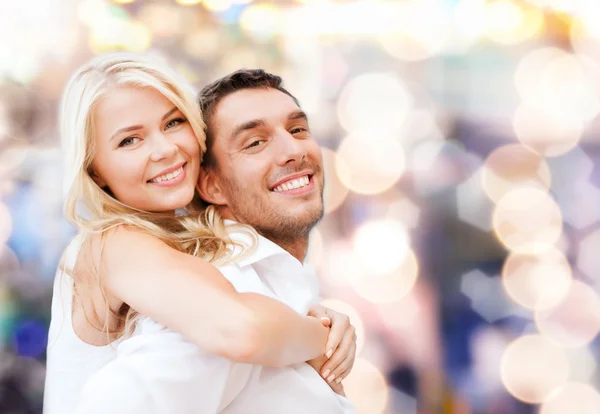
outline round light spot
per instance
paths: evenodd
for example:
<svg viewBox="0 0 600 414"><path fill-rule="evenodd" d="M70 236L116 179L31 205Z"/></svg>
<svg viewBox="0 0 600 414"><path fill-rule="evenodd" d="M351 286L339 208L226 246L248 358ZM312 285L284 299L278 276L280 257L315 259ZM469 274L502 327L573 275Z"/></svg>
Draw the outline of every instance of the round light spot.
<svg viewBox="0 0 600 414"><path fill-rule="evenodd" d="M337 175L344 186L355 192L363 194L376 194L381 193L389 189L395 184L405 171L405 154L399 143L390 140L380 141L376 143L367 141L359 135L351 135L343 140L338 150L338 155L343 161L335 163Z"/></svg>
<svg viewBox="0 0 600 414"><path fill-rule="evenodd" d="M383 412L388 402L388 387L384 377L380 370L366 360L361 358L357 358L354 365L353 369L344 382L344 386L347 397L355 405L357 414L379 414Z"/></svg>
<svg viewBox="0 0 600 414"><path fill-rule="evenodd" d="M367 222L359 227L356 231L353 237L353 244L355 253L359 261L365 269L369 269L369 272L377 275L390 273L397 268L404 260L410 249L408 232L405 227L400 221L389 220L379 220Z"/></svg>
<svg viewBox="0 0 600 414"><path fill-rule="evenodd" d="M539 255L510 254L505 263L502 272L502 280L505 288L510 297L521 305L530 309L546 309L555 305L568 294L572 281L572 273L569 263L562 253L553 248Z"/></svg>
<svg viewBox="0 0 600 414"><path fill-rule="evenodd" d="M392 271L382 274L370 273L369 268L361 268L361 271L354 273L351 277L350 282L357 293L364 298L374 303L390 303L399 301L411 292L416 282L418 275L418 264L417 259L412 250L408 250L402 261L398 267Z"/></svg>
<svg viewBox="0 0 600 414"><path fill-rule="evenodd" d="M540 414L597 414L600 410L600 394L594 388L587 384L581 383L571 382L561 387L550 395L540 408Z"/></svg>
<svg viewBox="0 0 600 414"><path fill-rule="evenodd" d="M539 335L528 335L519 338L512 342L506 349L501 360L501 379L508 392L518 399L527 403L542 403L550 393L567 382L569 375L569 362L563 350L549 340Z"/></svg>
<svg viewBox="0 0 600 414"><path fill-rule="evenodd" d="M396 76L380 73L373 73L359 76L353 79L343 88L338 101L338 115L341 125L350 132L373 129L379 129L383 126L386 130L399 131L402 124L412 105L412 97L402 82ZM377 140L378 136L371 136L372 139Z"/></svg>
<svg viewBox="0 0 600 414"><path fill-rule="evenodd" d="M547 163L539 154L524 146L517 144L510 144L498 148L491 153L486 160L482 169L482 185L489 198L495 202L497 202L510 191L517 188L528 187L533 187L547 192L551 184L551 175L549 167Z"/></svg>
<svg viewBox="0 0 600 414"><path fill-rule="evenodd" d="M538 254L548 250L558 241L562 232L562 217L559 207L550 196L541 190L530 188L522 188L510 192L499 201L494 211L492 221L495 233L499 240L511 251L524 254Z"/></svg>
<svg viewBox="0 0 600 414"><path fill-rule="evenodd" d="M545 110L525 105L520 105L515 113L513 121L514 130L520 142L545 156L558 156L570 151L578 145L583 133L583 124L581 120L566 118Z"/></svg>
<svg viewBox="0 0 600 414"><path fill-rule="evenodd" d="M540 332L545 336L563 346L572 347L579 347L590 343L597 335L600 330L600 299L594 290L584 282L574 281L564 298L552 308L536 310L535 315L536 324Z"/></svg>
<svg viewBox="0 0 600 414"><path fill-rule="evenodd" d="M544 18L543 14L537 9L511 0L498 0L487 3L485 15L487 36L498 43L503 44L516 44L531 38L537 34L543 26Z"/></svg>

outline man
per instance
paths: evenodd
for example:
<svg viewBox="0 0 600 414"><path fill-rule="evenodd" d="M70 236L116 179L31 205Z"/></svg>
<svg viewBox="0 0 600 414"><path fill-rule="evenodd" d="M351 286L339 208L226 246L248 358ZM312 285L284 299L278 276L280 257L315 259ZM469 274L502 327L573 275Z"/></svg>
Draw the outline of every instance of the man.
<svg viewBox="0 0 600 414"><path fill-rule="evenodd" d="M320 147L311 135L307 117L294 97L282 87L280 78L260 70L240 70L207 86L201 93L201 104L207 127L207 149L197 189L203 200L212 205L229 226L238 223L249 225L260 235L254 251L242 255L232 264L219 268L238 291L251 291L277 298L305 315L318 296L318 284L309 267L302 264L307 250L309 232L323 215L323 194L324 178ZM142 321L140 335L124 341L119 347L117 360L109 364L88 383L81 398L80 413L115 412L153 413L294 414L315 414L354 413L354 408L342 395L341 381L352 367L356 339L352 326L347 330L337 350L328 350L327 358L283 368L266 367L236 363L200 351L177 334L165 331L151 321ZM230 238L243 243L252 241L244 233L231 231ZM342 350L353 357L343 360ZM97 395L106 390L104 400Z"/></svg>

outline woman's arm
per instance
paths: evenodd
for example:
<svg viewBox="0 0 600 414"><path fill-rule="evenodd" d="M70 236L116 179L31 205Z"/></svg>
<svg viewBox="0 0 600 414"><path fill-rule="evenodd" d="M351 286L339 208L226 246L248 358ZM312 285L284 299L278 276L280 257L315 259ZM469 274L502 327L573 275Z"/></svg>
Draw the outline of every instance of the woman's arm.
<svg viewBox="0 0 600 414"><path fill-rule="evenodd" d="M236 361L271 366L284 366L309 360L325 353L328 331L318 319L301 315L281 302L259 294L237 292L229 281L210 263L171 248L156 238L131 229L120 227L107 235L101 261L102 265L101 277L108 295L128 304L138 312L179 333L201 348Z"/></svg>

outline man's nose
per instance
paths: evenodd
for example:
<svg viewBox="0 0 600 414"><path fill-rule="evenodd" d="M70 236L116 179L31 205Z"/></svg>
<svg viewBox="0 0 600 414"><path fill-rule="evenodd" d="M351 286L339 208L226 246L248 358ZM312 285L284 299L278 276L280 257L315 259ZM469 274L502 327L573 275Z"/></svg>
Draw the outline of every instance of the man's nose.
<svg viewBox="0 0 600 414"><path fill-rule="evenodd" d="M283 131L278 134L277 140L278 144L278 154L277 163L280 165L284 165L295 162L301 162L306 156L306 151L304 147L304 141L295 137L287 131Z"/></svg>

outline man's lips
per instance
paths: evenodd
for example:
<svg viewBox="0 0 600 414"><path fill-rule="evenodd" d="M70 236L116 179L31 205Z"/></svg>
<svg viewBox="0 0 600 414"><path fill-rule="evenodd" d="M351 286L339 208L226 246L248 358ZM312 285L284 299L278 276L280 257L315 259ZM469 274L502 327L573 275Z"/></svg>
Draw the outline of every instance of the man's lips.
<svg viewBox="0 0 600 414"><path fill-rule="evenodd" d="M287 190L291 190L295 188L301 188L302 186L309 185L312 180L313 171L306 170L301 172L291 175L279 180L274 184L270 186L270 191L280 192Z"/></svg>
<svg viewBox="0 0 600 414"><path fill-rule="evenodd" d="M296 195L305 194L311 192L315 187L313 176L305 175L288 181L287 181L274 188L272 191L278 194L291 195Z"/></svg>

